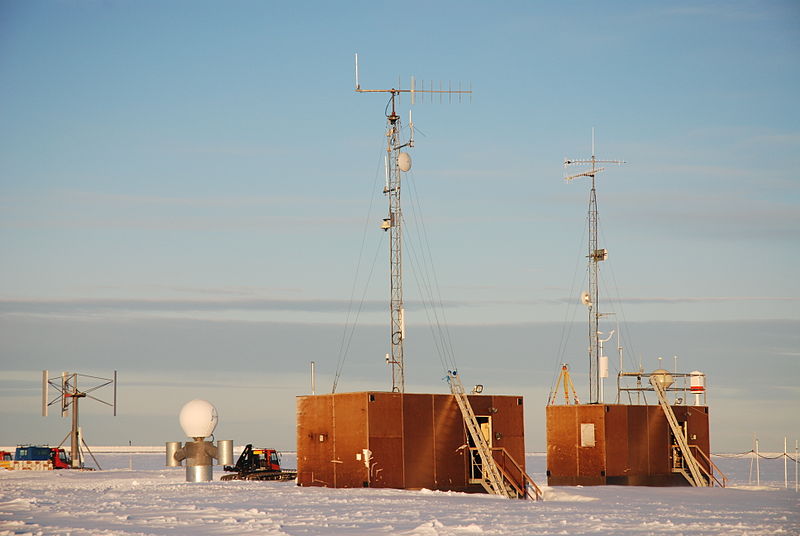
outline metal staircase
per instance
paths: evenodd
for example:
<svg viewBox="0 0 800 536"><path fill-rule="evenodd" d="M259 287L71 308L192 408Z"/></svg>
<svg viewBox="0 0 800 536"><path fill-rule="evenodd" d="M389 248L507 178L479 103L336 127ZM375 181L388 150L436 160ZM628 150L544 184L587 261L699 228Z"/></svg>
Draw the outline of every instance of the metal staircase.
<svg viewBox="0 0 800 536"><path fill-rule="evenodd" d="M686 440L683 429L679 425L674 413L666 398L666 392L655 376L650 376L650 382L653 387L677 443L678 449L688 470L688 474L683 467L674 468L673 472L681 473L689 482L692 486L699 487L705 487L709 486L709 481L703 475L704 471L698 462Z"/></svg>
<svg viewBox="0 0 800 536"><path fill-rule="evenodd" d="M518 498L517 492L511 486L507 486L499 468L495 462L491 447L483 435L457 372L448 370L448 381L452 393L460 409L469 434L475 445L482 462L480 482L488 493L499 495L509 498Z"/></svg>

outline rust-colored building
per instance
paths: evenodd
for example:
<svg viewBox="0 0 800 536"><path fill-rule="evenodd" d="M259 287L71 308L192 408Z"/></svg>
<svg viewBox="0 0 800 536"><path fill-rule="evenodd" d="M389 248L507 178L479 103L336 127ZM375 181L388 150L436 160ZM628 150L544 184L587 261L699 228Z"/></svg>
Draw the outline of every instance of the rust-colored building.
<svg viewBox="0 0 800 536"><path fill-rule="evenodd" d="M459 407L452 394L417 394L390 392L356 392L349 393L303 396L297 397L297 483L301 486L401 488L483 492L483 487L476 481L474 456ZM510 474L524 470L524 410L522 397L493 395L469 395L469 400L485 438L489 439L495 453L495 459ZM520 465L517 469L510 457ZM524 482L520 476L520 482L524 490Z"/></svg>
<svg viewBox="0 0 800 536"><path fill-rule="evenodd" d="M547 431L547 473L549 485L635 485L658 486L689 485L687 478L681 473L680 453L664 412L659 405L580 404L576 405L549 405L546 409ZM708 406L673 405L672 409L679 424L683 429L696 458L705 471L711 470L707 456L710 452Z"/></svg>

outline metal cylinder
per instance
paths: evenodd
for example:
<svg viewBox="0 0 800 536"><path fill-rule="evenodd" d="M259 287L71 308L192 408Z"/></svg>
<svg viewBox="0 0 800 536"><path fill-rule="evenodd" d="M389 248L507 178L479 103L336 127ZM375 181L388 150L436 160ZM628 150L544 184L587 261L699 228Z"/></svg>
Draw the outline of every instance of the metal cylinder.
<svg viewBox="0 0 800 536"><path fill-rule="evenodd" d="M233 440L219 440L217 443L217 463L222 466L229 465L233 465Z"/></svg>
<svg viewBox="0 0 800 536"><path fill-rule="evenodd" d="M696 393L701 393L705 391L705 386L704 384L705 376L702 372L695 370L690 373L690 388L691 392Z"/></svg>
<svg viewBox="0 0 800 536"><path fill-rule="evenodd" d="M609 362L607 356L599 356L599 374L600 378L609 378Z"/></svg>
<svg viewBox="0 0 800 536"><path fill-rule="evenodd" d="M212 465L201 465L197 466L186 466L186 482L202 482L211 481L213 478Z"/></svg>
<svg viewBox="0 0 800 536"><path fill-rule="evenodd" d="M174 456L175 452L181 448L181 442L166 442L166 466L171 467L175 467L183 465L181 461L175 460Z"/></svg>

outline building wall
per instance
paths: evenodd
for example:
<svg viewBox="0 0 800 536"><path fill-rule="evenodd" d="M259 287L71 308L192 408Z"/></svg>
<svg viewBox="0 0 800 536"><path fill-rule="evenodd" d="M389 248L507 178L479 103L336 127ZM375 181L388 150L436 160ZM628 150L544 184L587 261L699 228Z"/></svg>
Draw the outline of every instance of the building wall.
<svg viewBox="0 0 800 536"><path fill-rule="evenodd" d="M298 484L304 486L349 487L360 487L368 478L368 471L362 460L357 460L354 454L367 446L366 397L365 393L348 393L340 395L321 395L297 398L297 414ZM301 471L301 467L307 468Z"/></svg>
<svg viewBox="0 0 800 536"><path fill-rule="evenodd" d="M310 397L298 397L296 401L297 405L297 421L304 424L296 427L298 456L298 467L309 467L304 471L298 471L298 484L305 486L317 485L335 487L334 466L330 461L334 459L333 446L333 397L326 395ZM325 460L329 463L309 463L313 461Z"/></svg>
<svg viewBox="0 0 800 536"><path fill-rule="evenodd" d="M466 446L467 440L462 416L452 394L405 394L381 392L360 392L329 395L302 396L297 398L298 484L302 486L359 487L363 486L396 488L480 491L481 487L468 484L469 456ZM521 397L482 395L471 395L469 399L476 415L490 417L493 446L504 447L524 467L524 408ZM364 463L363 449L369 449L371 457L368 464Z"/></svg>
<svg viewBox="0 0 800 536"><path fill-rule="evenodd" d="M405 480L405 452L403 446L404 420L403 394L397 393L365 393L368 402L366 408L368 413L369 431L362 444L358 449L367 448L371 451L372 458L370 473L370 486L376 487L403 488Z"/></svg>
<svg viewBox="0 0 800 536"><path fill-rule="evenodd" d="M685 478L672 472L671 430L660 406L606 405L552 405L546 408L547 426L547 464L548 484L555 485L687 485ZM690 444L697 445L705 454L710 452L708 428L708 408L697 406L672 406L677 420L686 422ZM594 424L594 445L588 444L581 428ZM708 466L702 459L701 464Z"/></svg>
<svg viewBox="0 0 800 536"><path fill-rule="evenodd" d="M454 398L447 395L432 395L433 410L432 434L434 439L434 450L433 454L434 462L433 484L431 489L444 490L465 490L468 486L468 457L464 449L458 450L467 442L462 415Z"/></svg>

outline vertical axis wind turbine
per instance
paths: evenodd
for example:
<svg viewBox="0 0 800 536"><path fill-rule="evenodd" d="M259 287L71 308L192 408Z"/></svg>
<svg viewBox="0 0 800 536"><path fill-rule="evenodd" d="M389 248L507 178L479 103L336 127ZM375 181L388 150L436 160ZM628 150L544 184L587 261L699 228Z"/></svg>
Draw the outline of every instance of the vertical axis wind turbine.
<svg viewBox="0 0 800 536"><path fill-rule="evenodd" d="M91 453L83 438L79 424L79 399L84 398L89 398L112 408L114 417L117 413L116 407L117 397L117 371L114 371L113 378L104 378L78 373L64 372L60 375L50 379L46 369L42 373L42 416L47 417L49 406L59 403L61 408L61 416L66 417L71 407L72 411L72 423L71 430L60 443L59 448L69 437L71 442L71 459L73 468L81 467L82 457L81 444ZM113 385L113 403L88 394L109 385ZM82 390L78 390L78 380L79 376L95 381L98 385ZM48 385L59 393L54 399L48 402ZM95 464L99 465L95 459Z"/></svg>
<svg viewBox="0 0 800 536"><path fill-rule="evenodd" d="M403 393L405 385L404 366L404 350L405 328L402 281L402 243L401 174L409 171L411 167L411 157L400 149L414 147L414 133L413 120L409 109L409 125L410 133L408 141L402 142L400 138L401 122L397 110L400 94L405 93L410 94L412 106L418 93L423 100L425 94L433 95L438 94L440 99L447 94L451 100L453 95L459 95L459 103L462 95L472 94L472 90L462 90L459 83L459 90L445 89L434 89L432 81L428 90L423 81L421 89L417 89L414 76L408 89L393 88L389 89L363 89L359 83L358 54L355 54L355 91L359 93L389 93L391 112L386 114L387 124L386 136L387 142L385 163L386 169L386 181L384 193L388 198L389 210L388 217L383 220L380 228L389 232L390 252L390 335L391 353L387 355L387 362L392 366L392 391Z"/></svg>
<svg viewBox="0 0 800 536"><path fill-rule="evenodd" d="M589 202L589 247L588 251L589 267L589 290L582 295L582 302L588 307L589 321L589 380L590 390L589 403L597 403L599 399L600 385L599 362L602 343L599 336L599 320L602 315L599 311L598 268L598 263L607 259L609 251L598 248L598 218L595 177L606 168L597 167L597 164L613 164L620 165L627 162L620 160L600 160L596 158L595 149L594 129L592 129L592 155L590 159L578 160L564 159L564 167L575 165L591 165L590 169L576 174L565 176L564 180L569 181L582 177L591 177L591 186Z"/></svg>

